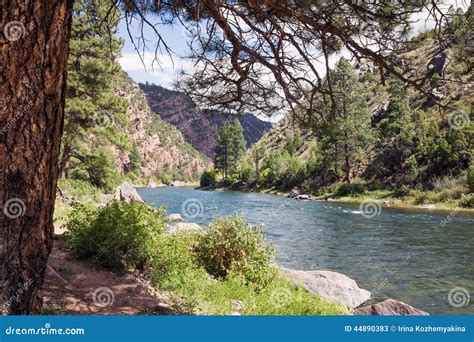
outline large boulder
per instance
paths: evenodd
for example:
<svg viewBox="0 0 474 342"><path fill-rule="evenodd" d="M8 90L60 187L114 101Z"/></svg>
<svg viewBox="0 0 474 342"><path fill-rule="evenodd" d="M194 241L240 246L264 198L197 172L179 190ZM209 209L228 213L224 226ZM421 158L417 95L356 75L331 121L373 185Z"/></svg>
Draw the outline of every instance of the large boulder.
<svg viewBox="0 0 474 342"><path fill-rule="evenodd" d="M413 307L407 304L392 299L388 299L384 301L376 304L375 304L358 308L354 310L354 314L359 315L378 315L382 316L391 315L397 315L404 316L408 315L410 316L429 315L429 313Z"/></svg>
<svg viewBox="0 0 474 342"><path fill-rule="evenodd" d="M155 188L159 186L159 184L157 184L154 180L150 179L147 184L147 187L150 188Z"/></svg>
<svg viewBox="0 0 474 342"><path fill-rule="evenodd" d="M282 272L283 276L295 284L303 286L309 292L336 303L344 305L350 308L354 308L359 306L370 298L371 294L369 291L359 288L356 282L352 279L340 273L322 270L310 271L294 270L282 268Z"/></svg>
<svg viewBox="0 0 474 342"><path fill-rule="evenodd" d="M130 202L131 201L144 202L144 201L133 186L126 182L124 182L116 188L116 198L122 201Z"/></svg>
<svg viewBox="0 0 474 342"><path fill-rule="evenodd" d="M175 214L171 214L167 217L168 221L176 222L177 221L184 221L184 220L179 213L173 213Z"/></svg>
<svg viewBox="0 0 474 342"><path fill-rule="evenodd" d="M167 229L166 230L166 234L171 235L173 235L179 232L186 231L199 231L203 229L201 226L195 223L179 222L173 225L168 225Z"/></svg>

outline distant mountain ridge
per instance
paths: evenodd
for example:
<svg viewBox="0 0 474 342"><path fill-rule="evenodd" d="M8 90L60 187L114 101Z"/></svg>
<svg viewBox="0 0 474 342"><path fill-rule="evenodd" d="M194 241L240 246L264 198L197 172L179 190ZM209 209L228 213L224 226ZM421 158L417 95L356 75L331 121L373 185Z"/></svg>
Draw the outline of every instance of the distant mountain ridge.
<svg viewBox="0 0 474 342"><path fill-rule="evenodd" d="M156 85L148 84L139 84L146 96L150 107L160 118L176 127L184 136L187 142L195 148L208 156L212 156L216 141L217 133L218 129L226 119L236 115L226 114L217 111L205 110L200 110L188 95ZM270 130L273 125L269 122L264 121L249 113L237 116L243 128L246 141L248 146L258 141L266 131Z"/></svg>
<svg viewBox="0 0 474 342"><path fill-rule="evenodd" d="M210 159L187 143L186 142L184 136L174 127L161 119L150 110L145 95L137 84L125 73L124 73L117 88L118 95L125 98L129 101L129 107L127 111L128 121L127 133L135 145L137 146L141 161L140 174L146 178L167 174L175 180L184 180L188 181L197 179L204 170L211 165ZM118 156L119 164L122 168L130 162L127 156Z"/></svg>

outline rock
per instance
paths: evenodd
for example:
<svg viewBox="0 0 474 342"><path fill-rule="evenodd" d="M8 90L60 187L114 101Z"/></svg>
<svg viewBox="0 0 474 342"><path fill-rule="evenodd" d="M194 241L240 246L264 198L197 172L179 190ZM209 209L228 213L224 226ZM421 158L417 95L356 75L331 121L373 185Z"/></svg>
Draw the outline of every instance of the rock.
<svg viewBox="0 0 474 342"><path fill-rule="evenodd" d="M245 306L244 305L242 301L238 300L231 300L231 303L233 311L239 313L243 310Z"/></svg>
<svg viewBox="0 0 474 342"><path fill-rule="evenodd" d="M300 189L299 188L295 188L286 196L289 198L295 198L302 194Z"/></svg>
<svg viewBox="0 0 474 342"><path fill-rule="evenodd" d="M147 184L147 187L151 188L155 188L159 186L157 183L152 180L149 180Z"/></svg>
<svg viewBox="0 0 474 342"><path fill-rule="evenodd" d="M331 202L335 201L335 199L331 198L327 198L326 201Z"/></svg>
<svg viewBox="0 0 474 342"><path fill-rule="evenodd" d="M431 92L431 93L437 100L441 100L445 98L445 94L442 93L440 89L436 88L434 88Z"/></svg>
<svg viewBox="0 0 474 342"><path fill-rule="evenodd" d="M354 280L340 273L322 270L320 271L308 271L294 270L282 268L283 276L295 284L303 286L308 291L323 298L346 306L350 308L354 308L360 305L369 299L371 295L369 291L359 288Z"/></svg>
<svg viewBox="0 0 474 342"><path fill-rule="evenodd" d="M190 223L180 222L174 225L168 225L168 226L166 230L166 234L170 235L174 235L178 232L185 231L198 231L203 229L201 226L195 223Z"/></svg>
<svg viewBox="0 0 474 342"><path fill-rule="evenodd" d="M426 315L430 315L427 312L417 309L407 304L392 299L388 299L382 302L372 305L361 307L354 310L354 315L381 315L379 316L396 315L404 316L408 315L411 316Z"/></svg>
<svg viewBox="0 0 474 342"><path fill-rule="evenodd" d="M432 75L436 74L441 75L443 74L447 56L445 52L440 52L434 56L430 61L427 66L428 71L428 75Z"/></svg>
<svg viewBox="0 0 474 342"><path fill-rule="evenodd" d="M310 196L306 194L303 194L299 195L295 198L298 200L309 200L310 198Z"/></svg>
<svg viewBox="0 0 474 342"><path fill-rule="evenodd" d="M116 188L116 198L122 201L130 202L131 201L144 202L144 201L133 186L126 182L124 182Z"/></svg>
<svg viewBox="0 0 474 342"><path fill-rule="evenodd" d="M418 208L423 209L427 209L432 210L436 209L436 205L432 204L424 204L419 206L418 207Z"/></svg>
<svg viewBox="0 0 474 342"><path fill-rule="evenodd" d="M167 217L168 221L184 221L184 220L181 216L180 214L176 213L172 214L171 214Z"/></svg>

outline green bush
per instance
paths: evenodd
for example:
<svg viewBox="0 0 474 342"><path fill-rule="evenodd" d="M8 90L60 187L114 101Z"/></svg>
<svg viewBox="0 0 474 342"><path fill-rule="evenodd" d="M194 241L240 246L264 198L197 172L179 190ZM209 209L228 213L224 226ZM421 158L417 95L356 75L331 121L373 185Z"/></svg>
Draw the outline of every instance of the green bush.
<svg viewBox="0 0 474 342"><path fill-rule="evenodd" d="M262 286L270 279L269 269L271 271L274 252L273 247L266 244L260 228L245 224L244 219L240 216L233 216L229 217L216 219L209 227L208 232L199 239L196 249L198 260L211 275L224 280L231 271L237 274L241 274L247 283Z"/></svg>
<svg viewBox="0 0 474 342"><path fill-rule="evenodd" d="M82 180L76 179L65 179L58 181L58 186L63 195L69 197L73 197L77 198L82 196L91 195L99 195L102 191L98 188L94 187L90 182Z"/></svg>
<svg viewBox="0 0 474 342"><path fill-rule="evenodd" d="M149 277L154 284L158 284L167 289L173 289L180 286L180 284L185 283L190 273L198 268L196 257L193 251L196 240L196 234L192 232L182 232L172 236L164 235L157 239L155 252L152 257L150 265Z"/></svg>
<svg viewBox="0 0 474 342"><path fill-rule="evenodd" d="M200 186L203 187L213 187L216 185L218 176L218 171L214 169L208 169L201 175L200 182Z"/></svg>
<svg viewBox="0 0 474 342"><path fill-rule="evenodd" d="M425 191L417 189L415 189L410 192L410 194L414 197L413 202L416 206L417 205L425 204L428 200L428 195Z"/></svg>
<svg viewBox="0 0 474 342"><path fill-rule="evenodd" d="M76 204L65 226L67 230L66 237L66 242L77 257L91 259L102 266L116 270L125 270L129 268L143 268L152 258L155 253L158 239L165 229L166 221L164 209L155 209L145 204L136 202L127 203L113 200L104 207L95 209L92 205Z"/></svg>
<svg viewBox="0 0 474 342"><path fill-rule="evenodd" d="M337 189L336 194L338 196L351 196L363 194L365 192L366 188L365 184L359 183L351 183L349 184L343 184Z"/></svg>
<svg viewBox="0 0 474 342"><path fill-rule="evenodd" d="M246 183L250 183L254 181L255 179L255 171L251 164L248 160L244 160L241 164L241 180Z"/></svg>
<svg viewBox="0 0 474 342"><path fill-rule="evenodd" d="M157 178L161 183L166 185L168 186L172 184L173 182L173 176L167 173L162 173L158 175Z"/></svg>
<svg viewBox="0 0 474 342"><path fill-rule="evenodd" d="M474 193L474 164L472 164L469 169L468 174L467 182L469 187L470 193Z"/></svg>
<svg viewBox="0 0 474 342"><path fill-rule="evenodd" d="M393 196L397 198L401 198L409 196L410 192L410 188L409 187L405 185L401 185L394 189L393 194Z"/></svg>
<svg viewBox="0 0 474 342"><path fill-rule="evenodd" d="M88 174L91 184L106 191L111 191L120 182L121 178L117 171L117 166L115 165L115 161L110 151L106 148L100 148L96 152L86 155L84 158L84 168Z"/></svg>
<svg viewBox="0 0 474 342"><path fill-rule="evenodd" d="M464 185L458 184L454 185L449 188L444 189L434 193L431 197L434 202L445 202L447 201L461 199L463 195L468 193L468 190Z"/></svg>

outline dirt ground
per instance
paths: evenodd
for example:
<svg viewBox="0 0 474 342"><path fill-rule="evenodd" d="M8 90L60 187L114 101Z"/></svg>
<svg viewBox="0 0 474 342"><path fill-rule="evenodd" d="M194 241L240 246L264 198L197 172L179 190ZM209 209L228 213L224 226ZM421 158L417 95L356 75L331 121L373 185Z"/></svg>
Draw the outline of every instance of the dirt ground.
<svg viewBox="0 0 474 342"><path fill-rule="evenodd" d="M60 240L55 240L53 250L50 256L42 292L44 304L43 313L47 315L137 315L141 314L166 315L182 314L173 302L169 294L157 291L140 277L130 274L121 275L100 269L89 262L75 259Z"/></svg>

